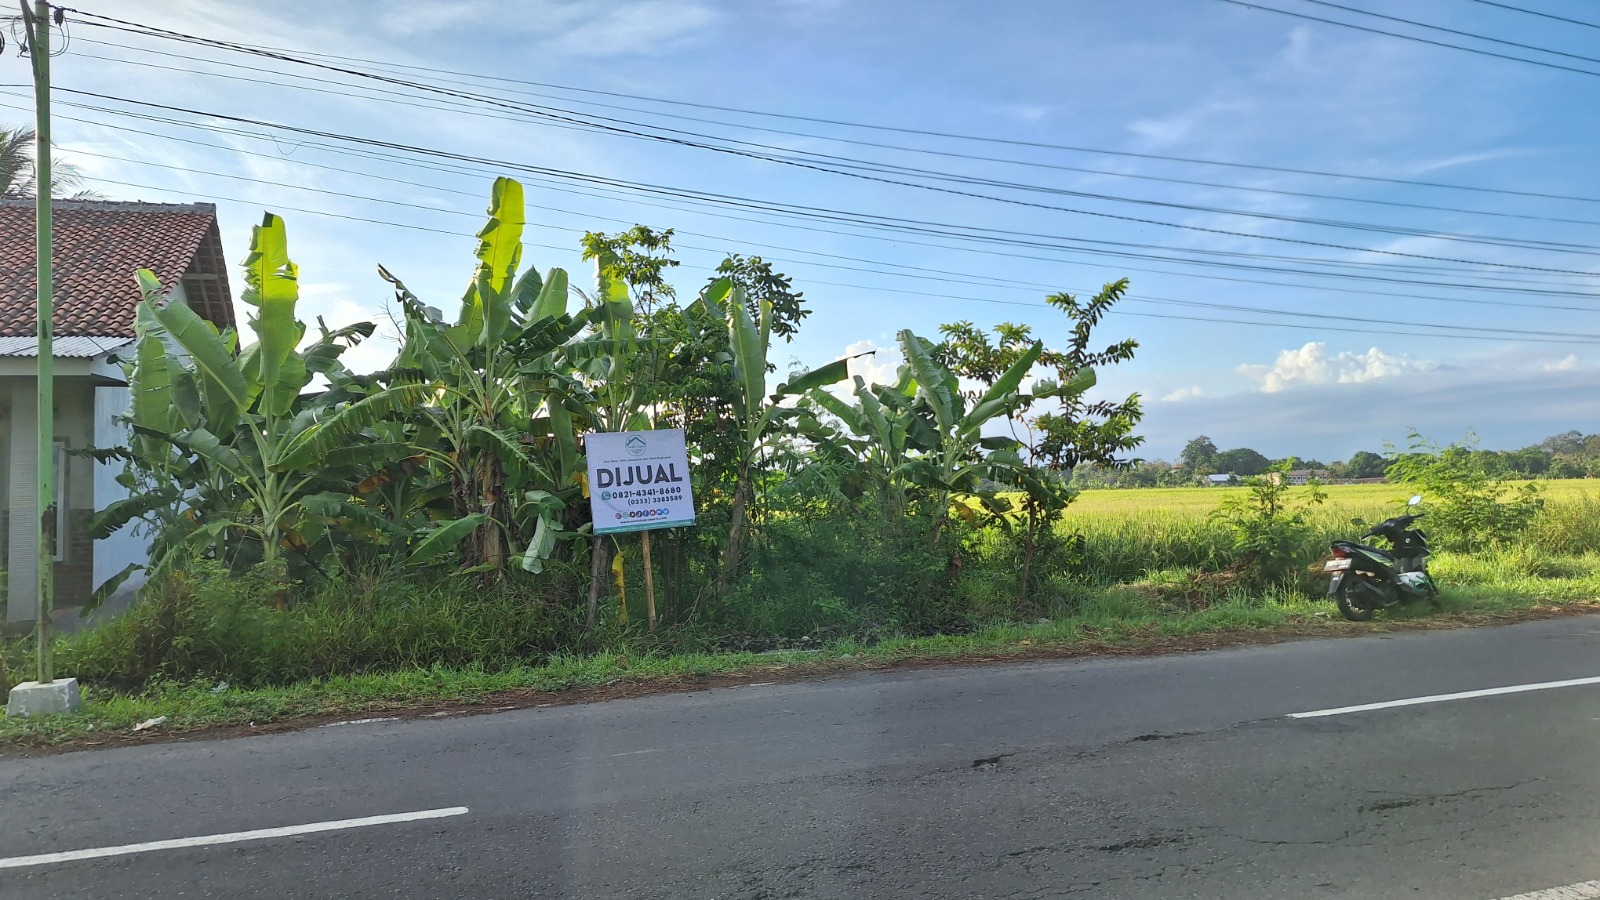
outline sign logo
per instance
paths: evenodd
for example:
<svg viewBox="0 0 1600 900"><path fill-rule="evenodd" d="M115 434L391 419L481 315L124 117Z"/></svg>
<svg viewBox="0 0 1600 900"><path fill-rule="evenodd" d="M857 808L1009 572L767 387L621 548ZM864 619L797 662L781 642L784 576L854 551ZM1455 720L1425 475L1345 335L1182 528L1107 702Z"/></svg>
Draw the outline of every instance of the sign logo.
<svg viewBox="0 0 1600 900"><path fill-rule="evenodd" d="M624 445L626 451L630 456L637 457L641 455L646 451L647 447L646 441L640 436L636 434L628 437Z"/></svg>

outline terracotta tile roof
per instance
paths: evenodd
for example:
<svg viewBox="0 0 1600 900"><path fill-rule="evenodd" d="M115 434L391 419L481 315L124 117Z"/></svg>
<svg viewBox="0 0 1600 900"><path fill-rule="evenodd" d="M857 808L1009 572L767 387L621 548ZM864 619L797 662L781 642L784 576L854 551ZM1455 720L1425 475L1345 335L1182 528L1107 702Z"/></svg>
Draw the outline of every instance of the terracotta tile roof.
<svg viewBox="0 0 1600 900"><path fill-rule="evenodd" d="M140 268L152 269L168 291L182 282L190 307L222 328L235 324L214 204L164 204L133 202L55 200L53 209L54 325L55 335L132 337L135 307L140 298L133 273ZM35 334L35 206L32 200L0 200L0 336L31 336Z"/></svg>

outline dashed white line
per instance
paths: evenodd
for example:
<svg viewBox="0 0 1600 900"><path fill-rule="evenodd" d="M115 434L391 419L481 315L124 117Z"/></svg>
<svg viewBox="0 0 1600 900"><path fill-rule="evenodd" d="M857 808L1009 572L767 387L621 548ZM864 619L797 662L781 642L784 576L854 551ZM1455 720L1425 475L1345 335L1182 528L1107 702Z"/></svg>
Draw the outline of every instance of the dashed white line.
<svg viewBox="0 0 1600 900"><path fill-rule="evenodd" d="M311 823L307 824L99 848L0 859L0 869L21 868L149 852L235 843L332 831L458 816L470 812L465 806Z"/></svg>
<svg viewBox="0 0 1600 900"><path fill-rule="evenodd" d="M1565 886L1551 888L1504 898L1500 900L1597 900L1600 896L1600 881L1590 881Z"/></svg>
<svg viewBox="0 0 1600 900"><path fill-rule="evenodd" d="M1463 692L1419 697L1359 705L1290 714L1290 718L1316 718L1392 708L1436 703L1508 694L1538 691L1567 687L1600 684L1600 676L1559 681L1520 685Z"/></svg>

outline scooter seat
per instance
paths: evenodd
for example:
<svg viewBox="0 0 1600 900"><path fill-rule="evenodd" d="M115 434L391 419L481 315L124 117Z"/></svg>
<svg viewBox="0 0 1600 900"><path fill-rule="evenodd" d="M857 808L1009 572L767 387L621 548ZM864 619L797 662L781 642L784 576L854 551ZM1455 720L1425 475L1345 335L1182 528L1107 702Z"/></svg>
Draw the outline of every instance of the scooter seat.
<svg viewBox="0 0 1600 900"><path fill-rule="evenodd" d="M1343 541L1339 544L1374 554L1381 559L1390 560L1395 559L1390 551L1368 545L1361 544L1349 541Z"/></svg>

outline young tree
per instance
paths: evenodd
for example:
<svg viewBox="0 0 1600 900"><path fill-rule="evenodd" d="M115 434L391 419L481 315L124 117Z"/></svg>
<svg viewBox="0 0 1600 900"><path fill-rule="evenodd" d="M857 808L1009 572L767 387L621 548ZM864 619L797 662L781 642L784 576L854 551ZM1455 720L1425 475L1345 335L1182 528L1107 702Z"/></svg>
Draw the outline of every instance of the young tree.
<svg viewBox="0 0 1600 900"><path fill-rule="evenodd" d="M1130 338L1091 350L1094 329L1128 288L1127 278L1106 285L1087 302L1065 293L1051 295L1045 302L1066 314L1072 325L1068 344L1062 349L1041 348L1027 325L1004 323L995 328L996 341L966 321L940 328L946 339L935 351L951 372L991 389L1026 355L1037 352L1036 363L1054 376L1040 379L1005 412L1022 466L998 468L992 478L1024 493L1022 587L1026 596L1040 537L1075 497L1069 477L1083 463L1123 470L1135 463L1121 456L1143 442L1133 431L1142 414L1137 393L1119 402L1086 399L1084 391L1094 383L1096 368L1131 360L1138 343ZM996 520L1007 527L1011 521L1001 514Z"/></svg>

